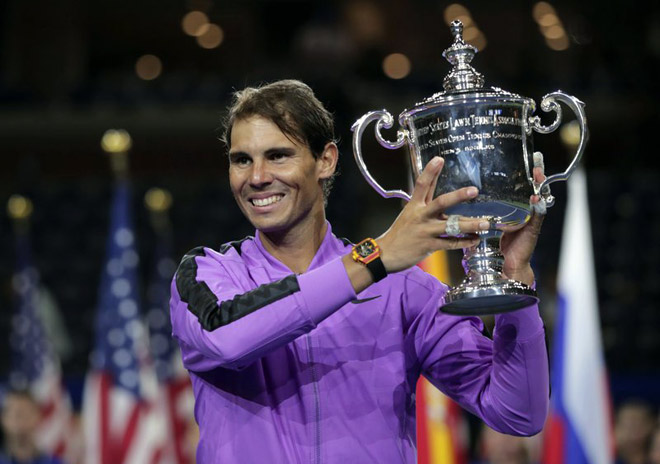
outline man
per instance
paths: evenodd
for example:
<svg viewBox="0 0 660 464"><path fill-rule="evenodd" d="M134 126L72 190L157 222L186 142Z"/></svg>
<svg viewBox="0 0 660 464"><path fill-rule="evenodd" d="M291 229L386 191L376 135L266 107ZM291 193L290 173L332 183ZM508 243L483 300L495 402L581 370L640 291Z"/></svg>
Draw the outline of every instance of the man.
<svg viewBox="0 0 660 464"><path fill-rule="evenodd" d="M646 464L649 460L649 451L654 429L656 425L656 417L651 405L644 401L639 399L629 399L619 406L616 415L615 428L614 433L615 433L617 457L616 462L622 464Z"/></svg>
<svg viewBox="0 0 660 464"><path fill-rule="evenodd" d="M172 285L171 312L173 332L181 347L184 363L191 374L196 400L195 416L200 426L198 463L415 463L415 384L422 374L459 403L502 432L524 435L537 434L545 421L548 399L548 369L543 327L536 306L498 316L494 341L482 335L483 325L479 319L447 316L437 310L446 286L414 265L435 250L474 246L477 242L474 232L489 225L473 219L461 219L459 225L464 237L446 237L446 208L476 196L476 188L465 188L433 199L433 190L444 160L434 158L417 180L412 199L385 234L356 247L334 236L324 214L325 194L335 172L338 157L332 118L306 85L297 81L280 81L257 89L249 88L237 93L226 123L225 141L229 149L230 187L241 210L256 229L256 236L224 245L219 251L198 247L183 258ZM529 262L540 229L541 219L535 216L527 226L503 240L507 275L532 285L534 278Z"/></svg>
<svg viewBox="0 0 660 464"><path fill-rule="evenodd" d="M657 424L652 436L650 449L649 454L649 464L660 464L660 424Z"/></svg>
<svg viewBox="0 0 660 464"><path fill-rule="evenodd" d="M500 433L484 425L481 430L480 440L482 459L479 463L488 464L529 464L538 462L538 441L532 441L539 438L539 436L532 438L524 438Z"/></svg>
<svg viewBox="0 0 660 464"><path fill-rule="evenodd" d="M40 412L39 407L32 396L26 391L15 390L7 392L3 397L1 422L4 439L4 449L0 456L0 464L61 464L60 460L54 457L43 454L38 448L35 441L35 433L39 422Z"/></svg>

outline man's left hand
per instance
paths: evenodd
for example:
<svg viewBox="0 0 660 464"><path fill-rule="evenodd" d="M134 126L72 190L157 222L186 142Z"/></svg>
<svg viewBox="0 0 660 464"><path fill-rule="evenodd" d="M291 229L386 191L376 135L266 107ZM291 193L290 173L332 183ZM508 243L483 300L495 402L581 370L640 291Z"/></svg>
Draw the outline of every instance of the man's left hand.
<svg viewBox="0 0 660 464"><path fill-rule="evenodd" d="M539 236L544 216L533 211L532 217L524 227L514 231L507 232L506 229L502 237L500 247L505 259L503 270L504 275L508 278L522 282L528 285L532 285L534 281L534 275L531 265L531 258ZM542 168L536 166L533 170L534 180L538 183L542 182L545 178ZM538 203L541 198L537 195L533 195L530 200L532 204Z"/></svg>

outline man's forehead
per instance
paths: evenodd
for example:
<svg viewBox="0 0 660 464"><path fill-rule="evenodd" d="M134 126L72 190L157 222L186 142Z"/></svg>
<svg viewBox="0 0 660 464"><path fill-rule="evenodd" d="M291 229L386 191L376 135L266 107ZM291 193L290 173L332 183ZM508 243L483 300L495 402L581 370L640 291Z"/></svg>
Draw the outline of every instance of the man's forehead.
<svg viewBox="0 0 660 464"><path fill-rule="evenodd" d="M297 148L305 146L289 135L284 133L272 120L258 115L254 115L249 117L238 119L233 124L230 136L231 146L230 153L240 152L263 151L267 150L273 147L284 147Z"/></svg>
<svg viewBox="0 0 660 464"><path fill-rule="evenodd" d="M4 410L9 406L15 407L20 405L21 406L25 405L31 407L37 407L36 401L30 396L26 394L20 393L16 393L12 392L4 395L2 399L2 405Z"/></svg>

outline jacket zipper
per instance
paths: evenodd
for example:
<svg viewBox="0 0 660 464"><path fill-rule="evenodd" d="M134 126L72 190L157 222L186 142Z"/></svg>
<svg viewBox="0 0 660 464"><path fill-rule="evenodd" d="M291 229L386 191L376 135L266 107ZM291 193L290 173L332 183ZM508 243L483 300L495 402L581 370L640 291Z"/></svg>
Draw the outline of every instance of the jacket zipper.
<svg viewBox="0 0 660 464"><path fill-rule="evenodd" d="M320 450L321 442L320 417L320 399L318 389L316 370L311 342L311 338L308 334L307 339L307 344L309 360L311 365L311 373L314 396L315 420L315 463L320 464L321 460L321 448Z"/></svg>

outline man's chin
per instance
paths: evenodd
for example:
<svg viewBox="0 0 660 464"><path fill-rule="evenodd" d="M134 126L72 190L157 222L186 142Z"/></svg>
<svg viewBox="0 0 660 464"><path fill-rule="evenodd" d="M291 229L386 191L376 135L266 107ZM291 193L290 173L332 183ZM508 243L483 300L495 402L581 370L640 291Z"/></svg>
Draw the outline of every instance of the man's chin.
<svg viewBox="0 0 660 464"><path fill-rule="evenodd" d="M286 230L286 225L280 222L282 221L264 220L262 217L256 220L250 219L250 221L253 227L258 230L262 233L277 233Z"/></svg>

